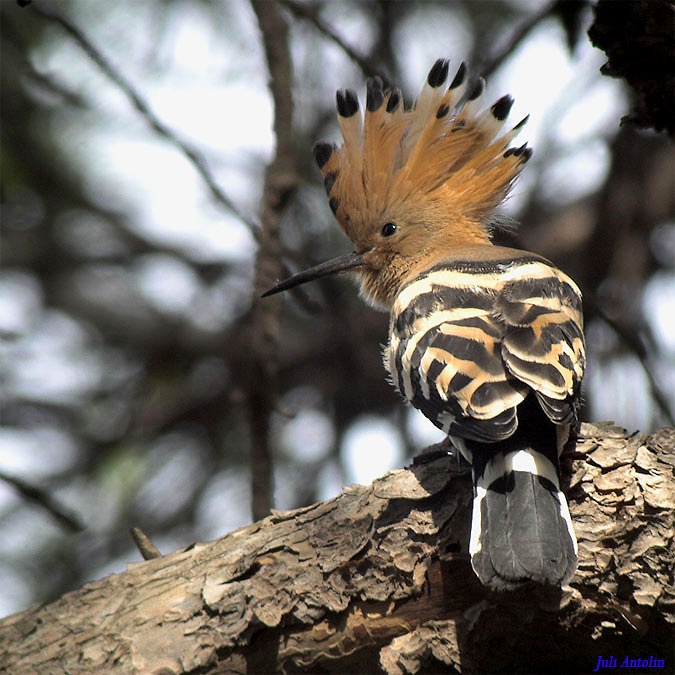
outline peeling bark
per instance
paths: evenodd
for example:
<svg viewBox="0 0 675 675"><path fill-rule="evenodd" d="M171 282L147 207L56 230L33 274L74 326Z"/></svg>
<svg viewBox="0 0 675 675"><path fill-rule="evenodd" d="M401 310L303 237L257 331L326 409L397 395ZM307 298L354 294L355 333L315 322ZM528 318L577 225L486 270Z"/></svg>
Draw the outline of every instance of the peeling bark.
<svg viewBox="0 0 675 675"><path fill-rule="evenodd" d="M358 672L412 673L431 672L591 672L600 657L661 659L672 673L675 606L673 571L675 564L675 429L664 429L652 435L631 434L610 425L584 424L569 459L571 480L567 493L579 543L579 568L569 587L557 589L531 587L508 593L492 593L483 588L472 573L466 552L470 519L470 481L454 457L432 453L413 467L389 473L368 486L350 486L337 498L291 512L277 513L212 543L198 544L157 559L130 565L127 571L86 585L47 605L40 605L0 621L0 671L16 673L83 673L116 671L145 673Z"/></svg>

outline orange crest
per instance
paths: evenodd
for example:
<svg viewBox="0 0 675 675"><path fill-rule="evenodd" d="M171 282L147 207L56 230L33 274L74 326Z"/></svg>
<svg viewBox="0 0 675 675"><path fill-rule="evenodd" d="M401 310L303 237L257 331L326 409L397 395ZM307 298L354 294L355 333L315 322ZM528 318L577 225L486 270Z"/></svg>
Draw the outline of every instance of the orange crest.
<svg viewBox="0 0 675 675"><path fill-rule="evenodd" d="M503 199L532 151L524 145L514 149L507 147L527 120L527 117L505 134L499 135L513 102L511 96L504 96L490 107L482 109L485 81L480 79L466 97L466 66L462 63L453 81L447 87L449 61L439 58L432 68L417 100L411 109L405 110L400 90L384 90L380 77L368 80L365 115L361 114L358 98L352 90L337 91L338 120L343 138L342 146L318 142L313 152L323 176L330 205L342 229L352 241L359 242L373 223L385 223L390 214L414 213L432 223L452 223L459 219L483 224L491 212Z"/></svg>

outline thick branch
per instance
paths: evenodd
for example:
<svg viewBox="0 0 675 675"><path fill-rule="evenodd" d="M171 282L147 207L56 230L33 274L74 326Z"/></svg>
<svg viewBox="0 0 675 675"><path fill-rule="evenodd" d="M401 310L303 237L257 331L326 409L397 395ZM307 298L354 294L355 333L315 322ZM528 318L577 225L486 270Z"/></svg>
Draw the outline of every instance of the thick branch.
<svg viewBox="0 0 675 675"><path fill-rule="evenodd" d="M672 634L675 617L674 565L675 429L666 429L653 435L631 434L610 425L583 425L571 459L569 500L579 542L579 568L569 587L561 590L533 588L506 594L488 593L475 579L466 557L471 486L454 457L430 454L425 462L388 474L367 487L351 486L335 499L292 512L277 513L212 543L195 545L167 556L130 566L128 571L87 585L46 606L35 606L0 623L0 668L10 672L160 672L164 673L318 671L409 673L454 670L462 672L591 672L602 655L657 658L672 666Z"/></svg>

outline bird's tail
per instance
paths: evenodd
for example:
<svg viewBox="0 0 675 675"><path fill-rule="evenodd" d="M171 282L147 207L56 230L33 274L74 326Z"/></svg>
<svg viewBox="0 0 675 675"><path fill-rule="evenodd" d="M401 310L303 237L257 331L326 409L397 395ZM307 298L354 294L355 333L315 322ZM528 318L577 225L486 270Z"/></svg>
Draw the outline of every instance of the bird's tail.
<svg viewBox="0 0 675 675"><path fill-rule="evenodd" d="M474 485L474 497L470 544L470 552L473 569L483 584L497 590L512 589L529 580L559 586L571 579L577 564L577 545L566 499L559 486L558 455L555 426L541 414L540 424L532 425L524 420L512 437L498 443L488 444L465 440L463 444L471 457Z"/></svg>

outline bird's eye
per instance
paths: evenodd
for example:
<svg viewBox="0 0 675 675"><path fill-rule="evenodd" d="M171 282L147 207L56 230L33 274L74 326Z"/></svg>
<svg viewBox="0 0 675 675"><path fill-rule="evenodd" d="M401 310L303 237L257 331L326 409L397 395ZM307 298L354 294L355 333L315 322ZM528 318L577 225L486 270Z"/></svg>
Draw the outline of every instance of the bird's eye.
<svg viewBox="0 0 675 675"><path fill-rule="evenodd" d="M382 228L381 233L383 237L389 237L396 233L398 228L396 224L392 222L386 222Z"/></svg>

